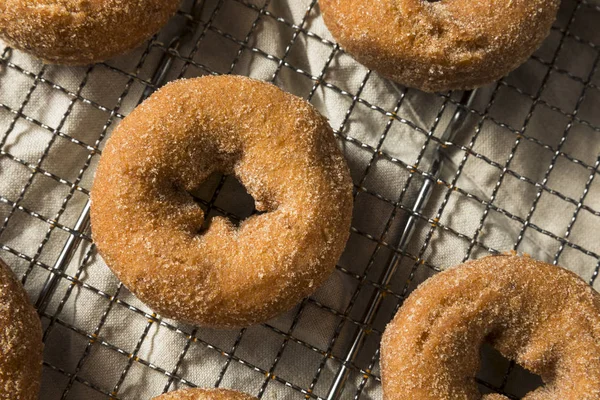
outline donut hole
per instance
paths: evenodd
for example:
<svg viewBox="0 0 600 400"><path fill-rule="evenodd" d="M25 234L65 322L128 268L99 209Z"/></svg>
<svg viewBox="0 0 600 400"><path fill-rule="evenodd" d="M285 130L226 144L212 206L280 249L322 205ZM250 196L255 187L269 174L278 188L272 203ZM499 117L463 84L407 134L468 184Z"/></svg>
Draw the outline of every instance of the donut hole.
<svg viewBox="0 0 600 400"><path fill-rule="evenodd" d="M234 227L239 227L241 223L252 216L264 213L256 210L255 200L248 192L242 183L233 175L219 173L215 172L208 177L202 184L192 190L187 192L201 208L205 213L205 219L199 233L206 231L215 217L221 217L226 218Z"/></svg>
<svg viewBox="0 0 600 400"><path fill-rule="evenodd" d="M486 394L499 393L493 389L504 386L503 391L510 394L511 398L522 399L526 394L535 390L543 385L542 377L516 364L511 368L511 361L505 357L489 343L484 343L480 350L480 369L476 376L479 382L479 390L482 395ZM508 377L506 374L510 370Z"/></svg>

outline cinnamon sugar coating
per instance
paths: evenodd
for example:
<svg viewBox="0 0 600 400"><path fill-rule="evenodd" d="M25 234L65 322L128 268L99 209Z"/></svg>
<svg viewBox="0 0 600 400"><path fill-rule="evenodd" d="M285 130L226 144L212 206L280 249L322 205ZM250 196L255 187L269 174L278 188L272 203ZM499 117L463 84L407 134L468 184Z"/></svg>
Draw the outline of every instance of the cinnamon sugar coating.
<svg viewBox="0 0 600 400"><path fill-rule="evenodd" d="M175 12L181 0L0 0L0 37L12 46L30 53L49 63L71 65L84 65L106 60L136 47L159 30Z"/></svg>
<svg viewBox="0 0 600 400"><path fill-rule="evenodd" d="M333 35L345 49L364 65L399 83L429 92L459 89L470 89L490 83L502 77L523 63L536 50L547 35L556 16L560 0L441 0L437 1L417 0L319 0L325 22Z"/></svg>
<svg viewBox="0 0 600 400"><path fill-rule="evenodd" d="M119 126L108 141L99 165L92 191L91 219L94 239L107 264L133 293L164 316L200 325L219 327L240 327L264 321L289 309L312 292L331 274L348 238L352 211L352 184L348 168L339 150L328 122L306 101L282 91L273 85L243 77L223 76L176 81L165 86L133 111ZM196 189L214 172L235 175L254 199L256 209L266 213L249 217L236 227L226 218L214 217L206 231L202 231L204 212L189 193Z"/></svg>
<svg viewBox="0 0 600 400"><path fill-rule="evenodd" d="M21 284L14 276L11 270L0 259L0 399L7 400L37 400L40 386L40 377L42 365L42 353L43 349L41 323L36 312L29 302L27 295Z"/></svg>
<svg viewBox="0 0 600 400"><path fill-rule="evenodd" d="M411 294L384 333L381 348L381 369L385 400L466 399L498 400L507 398L498 394L481 396L473 377L479 371L480 347L484 341L490 342L500 353L541 377L545 385L524 396L525 400L600 400L600 295L575 274L562 268L524 257L508 254L487 257L452 268L429 279Z"/></svg>
<svg viewBox="0 0 600 400"><path fill-rule="evenodd" d="M257 398L238 391L222 389L185 389L183 390L179 390L167 393L154 398L153 400L257 400Z"/></svg>

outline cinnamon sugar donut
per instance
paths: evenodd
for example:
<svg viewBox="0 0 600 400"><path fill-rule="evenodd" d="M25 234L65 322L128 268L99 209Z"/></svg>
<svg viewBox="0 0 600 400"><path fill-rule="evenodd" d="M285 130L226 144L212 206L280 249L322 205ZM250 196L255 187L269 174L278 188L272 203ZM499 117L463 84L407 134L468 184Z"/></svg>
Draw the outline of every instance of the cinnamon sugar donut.
<svg viewBox="0 0 600 400"><path fill-rule="evenodd" d="M42 364L42 353L43 349L41 324L38 315L29 302L26 292L6 264L0 260L0 399L11 400L37 400L40 386L40 376Z"/></svg>
<svg viewBox="0 0 600 400"><path fill-rule="evenodd" d="M352 208L352 185L348 168L338 148L328 122L308 103L269 84L243 77L223 76L182 80L168 84L135 109L116 129L103 152L93 187L91 217L94 239L107 264L133 293L164 316L200 325L218 327L240 327L264 321L291 308L301 299L309 295L331 274L348 238ZM265 213L249 217L237 228L225 217L213 217L208 229L203 230L204 212L190 194L215 172L235 175L254 199L256 209Z"/></svg>
<svg viewBox="0 0 600 400"><path fill-rule="evenodd" d="M399 83L426 91L441 91L459 89L470 89L490 83L500 78L520 65L536 50L547 35L556 16L560 0L332 0L319 0L325 22L333 35L348 52L366 66Z"/></svg>
<svg viewBox="0 0 600 400"><path fill-rule="evenodd" d="M483 341L488 341L505 356L541 377L545 385L526 395L525 400L600 400L600 295L575 274L564 269L529 258L506 254L472 261L438 274L421 285L406 301L383 335L381 350L381 370L385 400L464 399L507 399L499 394L481 396L473 377L479 370L479 351Z"/></svg>
<svg viewBox="0 0 600 400"><path fill-rule="evenodd" d="M183 389L167 393L154 398L153 400L258 400L257 398L238 391L222 389Z"/></svg>
<svg viewBox="0 0 600 400"><path fill-rule="evenodd" d="M73 65L81 65L102 61L132 49L139 45L159 30L175 12L181 0L4 0L0 0L0 37L12 46L26 51L50 63Z"/></svg>

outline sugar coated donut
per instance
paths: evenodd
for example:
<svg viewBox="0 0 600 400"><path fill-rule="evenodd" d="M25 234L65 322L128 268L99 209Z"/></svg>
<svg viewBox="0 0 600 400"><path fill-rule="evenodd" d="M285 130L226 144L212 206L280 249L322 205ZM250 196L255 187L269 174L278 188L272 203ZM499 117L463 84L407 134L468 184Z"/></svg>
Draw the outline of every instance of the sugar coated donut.
<svg viewBox="0 0 600 400"><path fill-rule="evenodd" d="M40 320L34 308L30 305L26 292L6 264L0 260L0 399L11 400L37 400L39 391L43 349L41 324Z"/></svg>
<svg viewBox="0 0 600 400"><path fill-rule="evenodd" d="M81 65L102 61L132 49L139 45L159 30L175 12L181 0L0 0L0 37L12 46L26 51L50 63L73 65Z"/></svg>
<svg viewBox="0 0 600 400"><path fill-rule="evenodd" d="M258 400L257 398L238 391L222 389L185 389L167 393L154 398L153 400Z"/></svg>
<svg viewBox="0 0 600 400"><path fill-rule="evenodd" d="M480 347L486 340L507 358L512 360L541 377L545 385L524 396L528 400L600 400L600 295L576 275L564 269L525 257L507 254L472 261L438 274L425 282L411 294L384 333L381 348L381 370L385 400L464 399L506 400L506 396L498 394L481 396L474 378L479 369Z"/></svg>
<svg viewBox="0 0 600 400"><path fill-rule="evenodd" d="M119 126L108 141L99 165L92 191L91 219L94 239L107 264L133 293L164 316L199 325L218 327L239 327L261 322L289 309L312 292L331 274L348 238L352 211L352 184L348 168L339 150L328 122L308 103L269 84L243 77L223 76L176 81L167 85L134 110ZM208 229L203 230L204 212L191 195L210 175L216 172L236 176L254 199L256 209L265 213L251 216L237 227L224 217L213 218Z"/></svg>
<svg viewBox="0 0 600 400"><path fill-rule="evenodd" d="M426 91L441 91L457 89L469 89L490 83L500 78L524 62L536 50L547 35L556 16L560 0L336 0L319 0L326 24L333 35L348 52L366 66L397 82Z"/></svg>

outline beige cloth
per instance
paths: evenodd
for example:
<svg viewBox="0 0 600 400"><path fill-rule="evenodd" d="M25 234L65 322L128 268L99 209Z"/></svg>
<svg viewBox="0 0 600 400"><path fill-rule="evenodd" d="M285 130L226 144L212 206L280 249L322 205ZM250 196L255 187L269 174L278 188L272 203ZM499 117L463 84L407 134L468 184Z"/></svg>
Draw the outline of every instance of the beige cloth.
<svg viewBox="0 0 600 400"><path fill-rule="evenodd" d="M356 326L331 312L345 313L359 282L354 276L367 272L370 281L376 281L392 252L385 245L373 255L379 238L393 248L423 179L416 174L401 201L405 208L392 217L388 233L381 237L394 211L390 201L397 201L416 162L420 171L428 171L436 140L427 140L428 132L439 138L451 117L460 94L448 97L404 90L373 73L366 79L367 70L341 51L334 51L331 36L322 22L317 5L307 11L311 2L273 0L249 36L248 46L241 46L257 17L263 1L211 0L204 3L194 39L201 38L195 50L191 40L183 44L179 53L187 57L192 52L195 65L185 67L182 76L230 72L273 81L283 89L306 98L319 78L311 100L338 130L355 182L365 189L357 192L352 236L338 270L297 315L298 308L264 326L250 327L240 336L240 332L194 331L199 340L191 343L175 375L199 386L213 386L224 369L221 385L257 394L266 385L265 399L302 399L305 395L281 382L308 389L318 373L313 395L325 397ZM558 262L590 280L600 255L599 235L600 179L594 179L578 211L581 197L600 153L597 127L600 92L597 87L586 87L584 101L579 101L597 53L585 41L599 44L596 9L581 4L558 56L530 119L528 115L545 74L562 35L555 28L535 58L510 75L494 93L494 85L478 91L470 116L452 144L445 151L444 182L451 182L468 148L472 148L456 186L445 202L447 187L437 184L408 249L413 258L405 256L390 286L396 294L410 289L434 272L413 260L421 255L427 265L443 268L489 253L484 246L500 251L512 250L537 195L542 193L529 222L550 234L528 226L517 250L550 262L559 254ZM86 201L98 157L90 151L104 146L104 126L109 122L108 135L121 117L111 117L111 109L124 116L135 107L144 89L163 53L154 45L143 61L145 47L100 66L75 68L47 66L19 51L7 52L0 68L0 127L3 154L0 158L0 209L2 256L21 277L30 269L32 259L46 267L53 266ZM181 326L171 320L168 327L127 308L127 304L152 313L123 287L116 297L125 303L110 303L119 283L85 240L77 251L65 274L81 282L70 288L70 281L62 278L43 319L47 331L42 399L59 399L66 392L69 399L103 399L114 390L121 399L146 399L161 393L175 367L193 327L182 326L183 333L168 328ZM378 344L379 333L393 313L395 296L389 296L357 361L343 398L353 398ZM49 272L35 264L27 275L26 287L34 302ZM358 321L374 288L366 283L354 303L348 318ZM371 377L366 380L361 399L381 399L380 384ZM556 27L565 28L574 6L566 0ZM179 77L184 63L178 59L170 69L169 80ZM216 206L240 211L226 194ZM277 357L285 338L277 330L288 332L293 321L292 338ZM562 244L551 236L566 237L569 225L568 240L586 251ZM496 191L496 183L510 157L509 171ZM85 350L100 321L99 340ZM388 117L403 97L394 122ZM479 229L486 207L481 201L493 204ZM560 153L544 182L555 151ZM334 359L323 360L323 351L332 351ZM469 251L470 239L477 235L478 243ZM187 386L176 379L170 389ZM571 116L579 102L577 121ZM418 157L423 146L427 145L422 160ZM414 266L415 278L406 283ZM340 331L331 349L335 329ZM225 193L237 192L227 184ZM517 136L527 118L527 128ZM234 356L230 363L223 352ZM42 219L58 221L54 226ZM33 177L31 168L40 165ZM600 82L596 73L590 81ZM494 103L487 106L493 92Z"/></svg>

